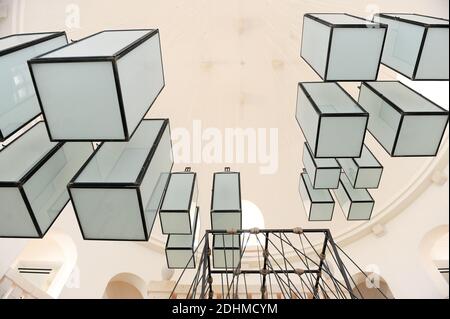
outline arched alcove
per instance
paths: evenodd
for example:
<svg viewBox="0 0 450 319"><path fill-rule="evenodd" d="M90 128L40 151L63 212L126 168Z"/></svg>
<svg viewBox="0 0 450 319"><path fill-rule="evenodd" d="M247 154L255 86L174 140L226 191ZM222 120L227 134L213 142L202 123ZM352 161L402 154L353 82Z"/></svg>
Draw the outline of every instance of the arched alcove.
<svg viewBox="0 0 450 319"><path fill-rule="evenodd" d="M147 299L147 293L146 284L144 280L138 276L131 273L121 273L111 278L106 287L103 295L103 299Z"/></svg>

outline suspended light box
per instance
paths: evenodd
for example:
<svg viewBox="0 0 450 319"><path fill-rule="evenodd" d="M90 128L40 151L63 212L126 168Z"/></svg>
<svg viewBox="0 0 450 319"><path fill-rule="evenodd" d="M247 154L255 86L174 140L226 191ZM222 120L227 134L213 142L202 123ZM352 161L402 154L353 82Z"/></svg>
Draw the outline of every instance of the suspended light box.
<svg viewBox="0 0 450 319"><path fill-rule="evenodd" d="M349 180L346 175L342 172L341 176L339 189L333 190L337 200L341 207L348 221L361 221L370 220L372 213L374 205L374 201L369 192L365 189L357 189L353 188Z"/></svg>
<svg viewBox="0 0 450 319"><path fill-rule="evenodd" d="M397 72L413 80L449 80L449 21L444 19L415 14L409 14L382 13L374 15L374 20L389 25L386 42L382 58L382 63Z"/></svg>
<svg viewBox="0 0 450 319"><path fill-rule="evenodd" d="M0 38L0 95L1 99L0 104L0 141L4 140L12 135L36 117L41 113L27 63L29 59L67 44L67 40L65 32L55 32L53 33L36 33L18 34Z"/></svg>
<svg viewBox="0 0 450 319"><path fill-rule="evenodd" d="M156 216L159 211L164 193L173 163L169 124L168 120L159 119L143 121L129 142L105 142L101 144L90 158L70 182L68 186L74 208L81 230L84 239L97 240L123 240L148 241Z"/></svg>
<svg viewBox="0 0 450 319"><path fill-rule="evenodd" d="M435 156L437 152L448 122L448 111L442 108L405 85L397 81L380 81L378 82L366 82L362 83L359 98L359 102L370 114L368 130L391 156Z"/></svg>
<svg viewBox="0 0 450 319"><path fill-rule="evenodd" d="M195 256L196 244L196 238L199 233L199 226L198 224L199 210L197 206L196 209L193 224L192 234L186 235L170 234L168 237L165 250L166 254L167 264L169 269L191 269L196 268L196 260Z"/></svg>
<svg viewBox="0 0 450 319"><path fill-rule="evenodd" d="M319 14L305 14L303 22L301 56L322 79L326 81L347 81L376 80L378 74L382 51L386 34L387 26L343 13L321 13Z"/></svg>
<svg viewBox="0 0 450 319"><path fill-rule="evenodd" d="M226 172L220 172L214 173L211 208L211 222L213 230L229 230L231 229L238 230L242 228L242 209L240 183L240 173L236 172L224 171Z"/></svg>
<svg viewBox="0 0 450 319"><path fill-rule="evenodd" d="M198 194L198 189L196 173L190 172L177 172L171 174L160 212L160 219L162 231L163 234L182 234L187 235L192 234L192 232L195 220L196 206Z"/></svg>
<svg viewBox="0 0 450 319"><path fill-rule="evenodd" d="M299 83L298 89L296 118L305 138L312 150L312 155L316 158L334 158L359 157L361 154L369 115L338 83L310 82Z"/></svg>
<svg viewBox="0 0 450 319"><path fill-rule="evenodd" d="M335 203L333 197L328 189L314 189L309 177L307 173L302 173L300 176L299 191L305 210L308 216L308 221L331 221L332 219L334 208Z"/></svg>
<svg viewBox="0 0 450 319"><path fill-rule="evenodd" d="M164 86L164 79L158 30L120 30L116 31L103 31L31 60L29 64L42 111L52 140L128 141Z"/></svg>
<svg viewBox="0 0 450 319"><path fill-rule="evenodd" d="M341 168L336 160L332 158L316 159L313 155L308 143L304 143L303 154L303 163L305 168L308 175L311 179L312 186L316 189L324 189L337 188L339 183L339 179L341 171Z"/></svg>
<svg viewBox="0 0 450 319"><path fill-rule="evenodd" d="M69 200L69 195L66 187L68 182L93 152L92 144L88 142L56 143L49 140L44 124L42 120L0 151L0 237L39 238L43 237L57 218Z"/></svg>
<svg viewBox="0 0 450 319"><path fill-rule="evenodd" d="M364 145L363 151L360 158L341 159L337 159L344 172L351 183L353 188L378 188L381 178L383 170L383 167L380 163L368 148Z"/></svg>
<svg viewBox="0 0 450 319"><path fill-rule="evenodd" d="M234 269L240 267L241 255L241 245L240 236L232 235L227 235L217 234L213 236L213 249L212 253L213 263L213 268L218 269ZM232 240L232 237L237 237L237 240Z"/></svg>

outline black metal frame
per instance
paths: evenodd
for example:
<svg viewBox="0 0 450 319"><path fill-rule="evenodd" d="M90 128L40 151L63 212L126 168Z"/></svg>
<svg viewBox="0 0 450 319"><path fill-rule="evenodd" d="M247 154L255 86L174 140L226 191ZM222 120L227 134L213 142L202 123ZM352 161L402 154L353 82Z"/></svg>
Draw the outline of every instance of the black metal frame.
<svg viewBox="0 0 450 319"><path fill-rule="evenodd" d="M6 182L0 181L0 188L18 188L22 198L38 235L38 236L0 236L0 238L23 238L40 239L44 237L56 221L70 200L70 195L69 198L45 231L42 230L36 218L32 207L25 193L24 186L28 180L60 150L66 144L63 142L59 142L49 151L28 171L21 177L19 181L15 182ZM44 121L39 121L36 123L26 131L20 134L17 138L0 150L0 154L2 152L17 141L23 136L40 124Z"/></svg>
<svg viewBox="0 0 450 319"><path fill-rule="evenodd" d="M332 200L328 202L323 201L319 202L313 202L311 194L306 185L306 181L305 178L308 178L310 181L308 174L305 172L302 173L300 173L300 180L304 185L309 198L309 200L311 203L311 207L309 208L309 212L307 212L308 216L308 221L311 222L321 222L332 221L334 215L335 203L335 202L331 193L329 189L317 189L321 191L326 191L329 193L330 197ZM315 205L327 205L332 204L333 206L332 213L329 220L319 220L311 219L311 211L313 203ZM304 207L306 211L306 207L304 206ZM302 198L302 202L304 202L303 200Z"/></svg>
<svg viewBox="0 0 450 319"><path fill-rule="evenodd" d="M54 39L64 36L66 38L66 42L68 42L67 37L65 31L59 31L55 32L47 32L27 33L13 34L8 36L2 37L0 39L1 40L13 37L17 37L30 35L49 34L49 35L41 38L8 48L0 51L0 58L2 57L16 52ZM22 129L36 119L41 115L40 111L39 113L35 115L30 119L25 122L18 127L12 132L8 133L7 135L3 135L0 127L0 142L4 141Z"/></svg>
<svg viewBox="0 0 450 319"><path fill-rule="evenodd" d="M361 143L361 148L359 154L355 157L360 157L361 155L367 130L369 117L369 113L340 85L336 82L298 82L298 91L301 90L308 100L317 114L319 119L317 129L316 136L317 136L313 154L315 158L335 158L337 157L323 156L317 156L317 151L320 134L320 130L322 117L366 117L366 122ZM322 113L320 109L315 102L303 84L331 84L331 83L337 86L337 88L341 90L349 97L362 112L363 113L337 113L333 114L327 113ZM296 111L296 119L299 126L306 140L306 136L304 132L299 119ZM351 158L356 156L338 156L341 158ZM297 95L297 107L298 105L298 93Z"/></svg>
<svg viewBox="0 0 450 319"><path fill-rule="evenodd" d="M402 75L411 80L430 81L449 81L449 79L429 79L417 78L417 74L422 55L426 40L427 35L430 28L449 28L449 24L446 25L442 24L431 24L423 23L418 21L410 20L401 17L395 16L399 14L403 15L418 16L440 20L449 22L449 20L430 16L412 13L376 13L373 18L373 22L375 19L375 17L383 18L400 22L416 25L424 28L420 45L412 75L408 75L383 62L381 64L394 71Z"/></svg>
<svg viewBox="0 0 450 319"><path fill-rule="evenodd" d="M101 139L94 139L100 141L117 141L121 142L125 141L129 141L134 134L144 118L160 95L165 86L164 67L163 68L161 42L159 37L159 44L163 79L163 83L162 87L155 97L150 103L141 120L131 133L129 130L126 120L126 115L124 103L122 96L119 74L117 66L118 60L154 36L159 34L159 29L132 29L124 30L118 29L116 30L106 30L98 32L62 47L38 56L28 61L29 68L41 111L45 121L47 130L51 141L92 141L93 139L55 139L52 135L45 115L44 108L33 71L33 64L60 63L95 62L110 62L112 67L116 89L119 109L122 125L124 132L123 138ZM65 48L81 41L88 39L105 32L116 32L118 31L149 31L145 35L134 41L111 56L94 56L72 57L45 58L46 55Z"/></svg>
<svg viewBox="0 0 450 319"><path fill-rule="evenodd" d="M384 169L384 167L367 146L364 146L373 157L375 159L379 166L369 166L359 165L357 161L358 158L355 158L347 159L353 161L355 165L357 168L357 172L355 178L355 182L351 183L353 187L355 189L376 189L379 187ZM381 169L380 176L380 177L376 186L372 187L355 187L357 186L358 176L360 169ZM341 159L337 158L339 159L335 159L338 161L342 168L342 170L349 180L351 182L351 181L345 170L341 164L340 163Z"/></svg>
<svg viewBox="0 0 450 319"><path fill-rule="evenodd" d="M191 190L189 202L189 207L185 210L180 210L162 209L163 205L164 205L165 197L167 195L167 191L163 196L162 205L159 213L160 217L161 230L163 235L187 235L192 234L192 222L191 218L190 213L192 207L192 203L193 197L195 191L195 187L197 182L197 174L194 172L189 171L186 171L182 172L175 172L170 174L167 184L167 189L169 187L172 175L177 174L188 174L193 175L193 178ZM160 215L166 213L171 214L174 213L185 213L188 215L189 223L189 233L174 233L166 232L165 233L162 219Z"/></svg>
<svg viewBox="0 0 450 319"><path fill-rule="evenodd" d="M151 225L147 225L145 218L145 214L141 196L140 187L150 165L153 157L158 147L163 135L167 128L170 136L170 127L168 119L143 119L143 121L163 121L162 125L145 161L137 177L135 182L76 182L77 179L91 161L103 146L105 142L102 142L78 171L67 185L67 187L80 230L82 236L84 240L109 241L148 241L160 208L162 204L162 199L165 195L168 179L167 179L161 199L158 205L158 209ZM70 190L78 188L85 189L130 189L136 191L139 204L141 218L144 235L144 239L125 239L103 238L87 238L84 233L77 211L76 205ZM169 173L169 175L173 165L173 160Z"/></svg>
<svg viewBox="0 0 450 319"><path fill-rule="evenodd" d="M374 80L378 78L382 56L386 39L388 26L384 24L368 20L360 17L345 13L336 13L329 12L325 13L308 13L304 15L303 26L305 18L308 18L324 25L330 28L330 34L327 52L326 60L326 64L324 72L324 75L321 75L305 58L302 53L303 51L301 48L300 52L300 56L308 65L323 81L328 82L333 82L337 81L344 82L356 82ZM338 28L380 28L385 29L382 46L380 51L377 70L374 79L337 79L331 80L326 77L328 77L329 61L330 61L331 49L333 38L334 29ZM315 16L315 14L328 15L344 15L348 16L368 22L375 24L376 25L371 26L366 23L356 24L333 24L327 21L321 19ZM303 45L303 31L302 36L301 42Z"/></svg>
<svg viewBox="0 0 450 319"><path fill-rule="evenodd" d="M200 211L199 213L199 208L197 205L194 220L194 228L191 233L192 237L192 244L190 248L182 247L170 247L168 246L170 239L171 236L187 236L191 234L170 234L168 235L166 243L165 248L166 253L165 254L167 266L170 269L192 269L196 268L196 260L195 256L196 250L195 251L196 231L198 227L200 227L199 223L199 219ZM174 267L170 266L169 259L167 253L168 250L183 250L190 251L192 252L192 256L188 263L185 267L180 268L178 267ZM192 259L193 263L193 267L188 267Z"/></svg>
<svg viewBox="0 0 450 319"><path fill-rule="evenodd" d="M239 213L240 215L240 224L242 228L242 204L241 189L240 176L240 172L230 171L229 168L224 168L226 169L222 172L215 172L213 175L213 181L212 190L211 201L210 214L211 224L211 228L214 229L213 222L213 214L216 213ZM215 210L213 209L214 205L214 198L215 182L216 174L237 174L238 178L239 203L239 210Z"/></svg>
<svg viewBox="0 0 450 319"><path fill-rule="evenodd" d="M212 268L216 269L235 269L234 265L228 266L226 262L226 256L225 259L225 267L220 267L217 265L215 256L216 253L225 255L227 251L231 251L233 254L233 258L232 262L235 262L234 258L234 254L237 250L242 255L242 248L241 235L237 234L227 234L223 232L220 234L213 234L212 261ZM233 246L225 246L225 236L231 236L233 242ZM222 238L223 242L223 246L216 245L216 240L218 236ZM238 241L234 247L234 238L237 237ZM238 262L240 266L240 259Z"/></svg>
<svg viewBox="0 0 450 319"><path fill-rule="evenodd" d="M372 200L357 200L353 201L346 188L344 184L340 178L340 187L341 185L350 203L350 205L348 213L346 217L347 221L368 221L371 219L373 212L375 204L375 202L369 191L367 189L363 189L361 188L357 190L366 190L369 196ZM366 219L358 219L350 218L350 213L352 209L352 204L354 203L372 203L371 211L368 218ZM345 173L341 173L341 179L343 176L348 179L348 178ZM339 201L339 197L337 195L336 197L342 209L342 206ZM351 183L349 180L349 184L351 185Z"/></svg>
<svg viewBox="0 0 450 319"><path fill-rule="evenodd" d="M360 100L361 92L363 85L371 92L376 95L400 114L400 119L398 128L397 128L393 146L391 150L386 149L386 148L370 130L368 127L367 130L382 147L391 157L434 157L438 154L441 142L445 133L445 128L443 129L441 137L434 154L418 155L396 155L395 152L404 117L407 116L447 116L447 124L449 119L449 112L434 102L414 90L403 83L399 81L377 81L377 83L398 83L412 92L412 93L421 97L438 108L440 112L435 111L431 112L423 112L421 111L417 112L403 111L401 108L391 101L385 96L370 85L370 82L362 82L359 94L358 101Z"/></svg>
<svg viewBox="0 0 450 319"><path fill-rule="evenodd" d="M341 167L336 159L335 161L337 166L333 167L318 167L316 161L315 157L313 155L309 145L307 141L303 144L305 145L304 149L306 148L308 153L312 160L313 164L315 167L316 171L314 175L314 179L312 183L314 189L333 189L338 188L339 184L339 177L336 186L330 187L316 187L316 183L317 171L320 170L338 170L340 175ZM305 163L304 159L305 155L303 155L302 161L305 167Z"/></svg>

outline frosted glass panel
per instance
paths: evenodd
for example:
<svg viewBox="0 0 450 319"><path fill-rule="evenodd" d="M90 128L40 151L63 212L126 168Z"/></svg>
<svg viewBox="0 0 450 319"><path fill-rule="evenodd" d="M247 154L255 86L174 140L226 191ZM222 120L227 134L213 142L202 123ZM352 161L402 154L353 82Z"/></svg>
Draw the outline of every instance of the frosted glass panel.
<svg viewBox="0 0 450 319"><path fill-rule="evenodd" d="M359 102L370 114L368 129L372 134L391 156L434 156L439 148L440 142L448 122L448 112L432 102L426 99L400 82L392 81L386 81L384 82L365 82L361 87Z"/></svg>
<svg viewBox="0 0 450 319"><path fill-rule="evenodd" d="M340 185L338 189L334 190L334 193L348 221L349 220L370 220L374 204L372 197L366 189L354 189L348 179L344 173L342 173Z"/></svg>
<svg viewBox="0 0 450 319"><path fill-rule="evenodd" d="M173 163L171 148L168 120L144 120L129 142L104 142L95 154L69 185L74 205L82 230L85 239L134 240L148 240L157 214L160 208L163 194L167 186L167 182Z"/></svg>
<svg viewBox="0 0 450 319"><path fill-rule="evenodd" d="M160 216L161 226L163 234L191 234L192 230L192 224L194 220L194 216L196 209L198 192L198 188L195 173L185 172L180 172L171 174L160 212Z"/></svg>
<svg viewBox="0 0 450 319"><path fill-rule="evenodd" d="M240 178L239 173L231 172L223 172L214 174L213 195L213 199L212 211L232 211L234 210L239 211L241 210Z"/></svg>
<svg viewBox="0 0 450 319"><path fill-rule="evenodd" d="M346 14L340 13L335 14L333 13L321 13L317 14L311 14L312 16L325 21L331 24L357 25L359 25L363 24L369 26L377 26L377 23L357 17Z"/></svg>
<svg viewBox="0 0 450 319"><path fill-rule="evenodd" d="M446 28L429 28L423 50L421 56L416 76L416 80L425 79L438 79L449 80L449 27Z"/></svg>
<svg viewBox="0 0 450 319"><path fill-rule="evenodd" d="M28 34L22 35L14 35L0 39L0 94L1 98L0 109L0 140L3 140L10 136L28 122L40 114L40 109L27 63L28 60L36 56L67 44L65 33L60 32L58 33Z"/></svg>
<svg viewBox="0 0 450 319"><path fill-rule="evenodd" d="M233 230L241 229L242 227L242 214L239 210L239 212L222 212L212 211L211 214L211 226L213 230L228 230L235 229Z"/></svg>
<svg viewBox="0 0 450 319"><path fill-rule="evenodd" d="M298 89L297 98L296 115L296 119L305 138L305 139L312 148L314 154L317 140L317 136L318 126L320 122L320 115L318 111L311 102L309 98L307 97L307 93L302 84L299 84Z"/></svg>
<svg viewBox="0 0 450 319"><path fill-rule="evenodd" d="M232 242L231 236L227 237L226 235L213 235L213 268L219 269L232 268L236 268L239 266L241 257L240 240Z"/></svg>
<svg viewBox="0 0 450 319"><path fill-rule="evenodd" d="M304 206L306 212L308 216L308 221L330 221L332 218L334 207L334 201L329 190L327 189L314 189L311 182L309 176L305 173L300 174L299 190L300 196Z"/></svg>
<svg viewBox="0 0 450 319"><path fill-rule="evenodd" d="M305 168L308 175L311 179L312 184L315 189L322 189L336 188L338 185L341 168L340 167L336 160L331 158L327 159L317 159L313 157L312 152L309 146L305 142L303 150L303 163Z"/></svg>
<svg viewBox="0 0 450 319"><path fill-rule="evenodd" d="M31 60L30 65L35 81L35 85L40 98L42 108L49 127L51 138L55 140L89 140L112 141L128 141L164 86L164 79L158 30L120 30L101 32L55 51Z"/></svg>

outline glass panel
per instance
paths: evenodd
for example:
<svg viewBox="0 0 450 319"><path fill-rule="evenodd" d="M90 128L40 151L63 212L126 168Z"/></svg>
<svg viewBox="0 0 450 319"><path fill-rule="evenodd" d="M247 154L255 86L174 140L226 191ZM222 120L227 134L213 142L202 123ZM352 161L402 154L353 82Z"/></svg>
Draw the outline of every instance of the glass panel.
<svg viewBox="0 0 450 319"><path fill-rule="evenodd" d="M133 132L147 112L149 107L151 106L164 86L164 79L159 34L156 34L117 61L117 65L120 79L122 96L125 107L125 111L128 129L130 133Z"/></svg>
<svg viewBox="0 0 450 319"><path fill-rule="evenodd" d="M67 203L69 199L69 195L67 191L67 184L90 155L93 151L92 145L89 141L82 143L66 143L25 183L24 189L42 233L46 232L52 223Z"/></svg>
<svg viewBox="0 0 450 319"><path fill-rule="evenodd" d="M136 189L111 189L91 188L87 189L71 188L70 190L73 200L73 202L85 239L122 240L146 240L141 213Z"/></svg>
<svg viewBox="0 0 450 319"><path fill-rule="evenodd" d="M140 126L129 142L108 142L104 143L96 154L75 181L76 183L80 182L125 183L134 183L136 180L153 145L155 144L157 136L163 125L164 120L145 120Z"/></svg>
<svg viewBox="0 0 450 319"><path fill-rule="evenodd" d="M306 187L310 201L315 202L333 202L333 199L329 191L325 189L315 189L313 188L310 180L307 174L303 173L301 175L301 185L303 182Z"/></svg>
<svg viewBox="0 0 450 319"><path fill-rule="evenodd" d="M212 212L211 215L211 219L212 229L215 230L219 230L242 229L242 213L240 212Z"/></svg>
<svg viewBox="0 0 450 319"><path fill-rule="evenodd" d="M416 79L434 79L449 80L449 28L429 28L421 56L419 65L416 76Z"/></svg>
<svg viewBox="0 0 450 319"><path fill-rule="evenodd" d="M449 24L448 20L445 20L438 18L423 16L415 14L386 14L393 17L396 17L412 21L415 21L420 23L431 24L447 25Z"/></svg>
<svg viewBox="0 0 450 319"><path fill-rule="evenodd" d="M213 202L212 211L241 211L241 205L240 182L239 173L231 172L223 172L214 174L213 197Z"/></svg>
<svg viewBox="0 0 450 319"><path fill-rule="evenodd" d="M361 167L379 167L381 166L379 162L367 147L365 144L362 151L361 157L357 158L354 159L360 168Z"/></svg>
<svg viewBox="0 0 450 319"><path fill-rule="evenodd" d="M167 247L168 248L188 248L192 250L194 249L194 240L196 235L196 231L199 225L198 226L198 222L199 214L197 208L196 211L195 216L193 216L192 232L191 234L187 234L181 235L177 234L173 235L173 234L168 236Z"/></svg>
<svg viewBox="0 0 450 319"><path fill-rule="evenodd" d="M355 17L342 13L332 14L328 14L324 13L322 14L312 14L313 16L325 21L326 21L332 24L338 24L355 25L366 24L370 26L376 25L376 23L360 18Z"/></svg>
<svg viewBox="0 0 450 319"><path fill-rule="evenodd" d="M171 249L166 251L167 260L168 264L168 268L173 269L185 269L183 268L191 269L195 268L195 261L194 257L192 250L187 249L181 250L177 250Z"/></svg>
<svg viewBox="0 0 450 319"><path fill-rule="evenodd" d="M52 34L53 33L38 33L34 34L19 34L6 37L2 38L0 38L0 53L1 55L1 51L30 42L43 38Z"/></svg>
<svg viewBox="0 0 450 319"><path fill-rule="evenodd" d="M5 182L17 182L29 171L52 149L58 144L54 142L50 142L45 126L44 122L39 122L19 138L14 141L0 152L0 181Z"/></svg>
<svg viewBox="0 0 450 319"><path fill-rule="evenodd" d="M376 80L382 51L386 28L363 28L335 28L333 32L327 76L327 80ZM361 19L360 23L365 23Z"/></svg>
<svg viewBox="0 0 450 319"><path fill-rule="evenodd" d="M382 174L383 169L380 167L371 167L369 168L360 168L357 177L356 183L354 184L354 188L361 188L365 189L372 188L378 188Z"/></svg>
<svg viewBox="0 0 450 319"><path fill-rule="evenodd" d="M0 94L2 101L0 104L0 139L10 136L19 128L36 116L41 112L35 92L33 84L27 63L28 60L40 54L54 49L66 44L67 41L65 36L60 36L8 54L4 55L0 52ZM9 48L12 46L22 44L51 34L51 33L40 35L27 35L10 37L0 40L0 50Z"/></svg>
<svg viewBox="0 0 450 319"><path fill-rule="evenodd" d="M303 153L303 162L307 173L310 178L314 188L336 188L339 180L340 171L340 167L336 160L331 158L325 159L318 159L314 158L310 149L307 143L305 143Z"/></svg>
<svg viewBox="0 0 450 319"><path fill-rule="evenodd" d="M327 57L331 28L310 18L305 15L303 25L302 34L301 55L314 70L319 73L322 78L324 78L327 61Z"/></svg>
<svg viewBox="0 0 450 319"><path fill-rule="evenodd" d="M241 252L240 249L213 249L213 268L220 269L231 268L235 268L239 266L241 256Z"/></svg>
<svg viewBox="0 0 450 319"><path fill-rule="evenodd" d="M341 183L345 189L348 197L349 197L352 202L365 201L371 201L373 200L369 193L364 189L354 189L345 175L346 174L341 174Z"/></svg>
<svg viewBox="0 0 450 319"><path fill-rule="evenodd" d="M0 237L37 237L39 236L30 216L30 214L25 205L23 198L20 193L18 188L4 187L0 187Z"/></svg>
<svg viewBox="0 0 450 319"><path fill-rule="evenodd" d="M53 139L66 140L82 139L89 140L105 140L112 139L125 140L124 129L117 94L116 84L111 61L105 62L82 62L60 63L39 63L31 65L47 123Z"/></svg>
<svg viewBox="0 0 450 319"><path fill-rule="evenodd" d="M44 55L43 58L53 58L76 57L108 56L111 56L140 38L153 30L122 30L120 31L105 31L103 32L76 42L51 53Z"/></svg>
<svg viewBox="0 0 450 319"><path fill-rule="evenodd" d="M217 235L213 235L213 242L214 248L239 248L241 245L241 236L239 235L229 235L215 234Z"/></svg>
<svg viewBox="0 0 450 319"><path fill-rule="evenodd" d="M296 118L299 125L307 142L311 146L313 151L314 151L316 144L317 136L317 132L320 119L318 114L309 100L302 89L302 84L299 84L298 89L297 101L296 112Z"/></svg>

